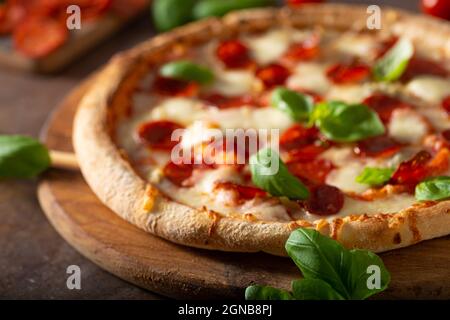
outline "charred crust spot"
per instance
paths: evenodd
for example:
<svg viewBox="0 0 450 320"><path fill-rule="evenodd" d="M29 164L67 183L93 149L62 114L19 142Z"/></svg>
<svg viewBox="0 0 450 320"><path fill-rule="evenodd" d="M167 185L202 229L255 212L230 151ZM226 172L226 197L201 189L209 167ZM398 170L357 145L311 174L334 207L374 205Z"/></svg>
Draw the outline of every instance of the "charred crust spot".
<svg viewBox="0 0 450 320"><path fill-rule="evenodd" d="M247 213L245 214L244 215L244 219L250 222L254 222L258 220L257 219L255 215L251 213Z"/></svg>
<svg viewBox="0 0 450 320"><path fill-rule="evenodd" d="M401 234L400 233L396 233L394 236L393 241L394 244L400 244L402 240L401 238Z"/></svg>
<svg viewBox="0 0 450 320"><path fill-rule="evenodd" d="M421 241L421 236L420 232L417 227L417 222L416 215L414 212L410 212L408 216L409 226L410 229L412 233L414 243Z"/></svg>
<svg viewBox="0 0 450 320"><path fill-rule="evenodd" d="M221 218L221 215L218 213L214 211L209 210L207 211L208 217L208 218L212 220L212 222L208 230L208 235L210 236L214 233Z"/></svg>
<svg viewBox="0 0 450 320"><path fill-rule="evenodd" d="M341 218L337 218L332 222L331 226L331 230L330 237L335 240L337 240L339 231L341 228L343 224L343 220Z"/></svg>

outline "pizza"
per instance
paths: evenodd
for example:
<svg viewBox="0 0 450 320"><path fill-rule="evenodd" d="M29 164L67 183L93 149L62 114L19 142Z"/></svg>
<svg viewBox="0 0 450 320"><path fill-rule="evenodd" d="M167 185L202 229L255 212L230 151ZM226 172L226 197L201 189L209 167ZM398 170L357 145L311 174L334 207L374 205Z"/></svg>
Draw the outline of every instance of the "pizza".
<svg viewBox="0 0 450 320"><path fill-rule="evenodd" d="M79 107L74 124L74 147L85 179L101 201L123 218L148 232L179 244L216 250L248 252L264 251L276 255L285 255L284 244L290 233L297 228L313 228L351 248L362 248L379 252L407 246L450 233L450 201L443 197L417 197L417 188L430 179L448 183L450 146L450 28L446 22L389 9L383 9L381 30L367 30L365 7L328 4L305 6L299 9L275 8L237 12L220 19L215 18L191 24L154 38L114 58L98 75ZM257 141L256 148L247 143L237 147L224 148L230 130L244 132L244 141ZM277 170L266 176L267 163L276 163ZM208 153L204 152L212 145L221 146ZM263 156L270 156L271 162L261 163ZM239 151L243 156L237 161Z"/></svg>

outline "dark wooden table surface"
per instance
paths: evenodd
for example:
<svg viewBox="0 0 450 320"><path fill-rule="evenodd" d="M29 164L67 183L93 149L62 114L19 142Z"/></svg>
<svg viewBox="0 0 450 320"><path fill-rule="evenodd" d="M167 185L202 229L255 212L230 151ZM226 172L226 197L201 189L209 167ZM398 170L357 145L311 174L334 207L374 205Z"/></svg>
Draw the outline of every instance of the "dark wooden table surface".
<svg viewBox="0 0 450 320"><path fill-rule="evenodd" d="M36 181L19 181L0 181L0 299L158 299L158 296L127 283L104 271L79 254L60 237L48 222L41 210L36 197ZM57 76L48 76L32 75L10 70L0 69L0 134L24 134L38 136L45 120L66 94L94 70L104 64L114 52L128 48L152 35L150 22L146 18L134 23L106 43L101 45L88 55ZM67 277L66 270L69 265L78 265L81 269L82 277L81 290L68 290L66 284ZM382 1L360 1L354 0L344 2L378 4L387 4L414 10L418 3L414 0Z"/></svg>

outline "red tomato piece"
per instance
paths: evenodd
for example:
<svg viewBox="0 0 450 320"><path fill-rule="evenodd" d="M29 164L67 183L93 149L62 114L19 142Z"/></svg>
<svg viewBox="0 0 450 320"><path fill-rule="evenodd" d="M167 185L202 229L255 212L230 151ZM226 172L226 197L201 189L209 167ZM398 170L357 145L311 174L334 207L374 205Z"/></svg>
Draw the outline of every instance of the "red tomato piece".
<svg viewBox="0 0 450 320"><path fill-rule="evenodd" d="M77 0L73 1L68 1L81 7L82 20L93 20L97 18L102 15L112 7L113 0ZM130 6L132 1L127 1Z"/></svg>
<svg viewBox="0 0 450 320"><path fill-rule="evenodd" d="M289 70L282 66L278 64L271 64L271 65L261 68L257 70L256 75L263 83L266 88L272 88L279 85L283 85L287 79L290 75Z"/></svg>
<svg viewBox="0 0 450 320"><path fill-rule="evenodd" d="M158 94L166 96L175 96L192 97L198 94L199 88L198 84L194 82L190 82L162 77L158 76L154 81L152 89Z"/></svg>
<svg viewBox="0 0 450 320"><path fill-rule="evenodd" d="M412 159L402 162L394 173L392 177L392 181L396 184L415 185L427 177L428 174L427 165L432 158L431 154L424 150L417 153Z"/></svg>
<svg viewBox="0 0 450 320"><path fill-rule="evenodd" d="M15 29L13 37L14 37L14 45L17 50L29 57L36 58L46 56L60 47L68 40L68 31L65 25L63 25L56 20L50 18L36 17L21 24Z"/></svg>
<svg viewBox="0 0 450 320"><path fill-rule="evenodd" d="M184 186L184 182L191 177L194 169L194 166L191 164L176 164L172 162L170 162L164 167L163 172L164 176L176 185L181 187Z"/></svg>
<svg viewBox="0 0 450 320"><path fill-rule="evenodd" d="M238 40L228 40L220 43L217 48L216 51L217 58L224 63L227 68L234 69L247 68L254 65L253 61L251 60L248 48L244 44Z"/></svg>
<svg viewBox="0 0 450 320"><path fill-rule="evenodd" d="M284 132L280 138L280 148L285 154L286 162L292 162L313 160L319 155L328 149L330 145L327 141L325 141L320 137L319 132L316 127L306 128L297 123Z"/></svg>
<svg viewBox="0 0 450 320"><path fill-rule="evenodd" d="M146 145L150 147L155 149L166 150L170 150L178 144L178 141L172 141L171 138L173 132L177 129L183 129L183 126L171 121L162 120L160 121L153 121L146 123L142 124L138 129L138 135L142 142Z"/></svg>
<svg viewBox="0 0 450 320"><path fill-rule="evenodd" d="M298 6L308 3L321 3L325 1L326 0L286 0L288 5L291 6L295 7Z"/></svg>
<svg viewBox="0 0 450 320"><path fill-rule="evenodd" d="M319 44L320 40L318 36L315 35L300 43L296 43L292 44L286 53L285 52L284 58L294 61L300 61L309 60L313 59L317 57L319 53Z"/></svg>
<svg viewBox="0 0 450 320"><path fill-rule="evenodd" d="M337 188L332 186L326 185L321 185L314 187L310 190L311 194L309 199L306 203L306 209L311 213L317 215L323 216L327 216L335 214L339 212L342 208L344 204L344 194Z"/></svg>
<svg viewBox="0 0 450 320"><path fill-rule="evenodd" d="M314 185L321 184L325 183L326 178L328 175L334 168L333 164L329 161L324 159L314 159L316 160L296 161L287 163L288 168L290 172L308 185Z"/></svg>
<svg viewBox="0 0 450 320"><path fill-rule="evenodd" d="M371 70L368 66L361 64L352 64L348 65L342 64L334 64L326 70L326 74L329 79L335 83L339 84L346 83L357 83L362 81L366 79L370 74Z"/></svg>
<svg viewBox="0 0 450 320"><path fill-rule="evenodd" d="M402 81L408 81L419 75L432 75L440 77L446 77L450 74L448 70L447 70L438 62L428 59L416 56L413 56L409 62L407 68L401 78Z"/></svg>
<svg viewBox="0 0 450 320"><path fill-rule="evenodd" d="M319 139L319 131L316 127L306 128L299 124L296 124L288 129L281 135L280 140L280 148L286 151L296 150L308 145L313 144Z"/></svg>
<svg viewBox="0 0 450 320"><path fill-rule="evenodd" d="M237 96L233 97L229 97L216 93L211 94L200 97L207 102L207 103L220 109L224 109L235 108L244 106L258 106L259 103L250 95Z"/></svg>
<svg viewBox="0 0 450 320"><path fill-rule="evenodd" d="M360 141L357 145L354 150L355 153L364 157L387 157L391 156L400 150L401 145L389 137L384 135L385 136L379 136Z"/></svg>
<svg viewBox="0 0 450 320"><path fill-rule="evenodd" d="M449 116L450 116L450 96L447 96L442 102L442 106Z"/></svg>
<svg viewBox="0 0 450 320"><path fill-rule="evenodd" d="M9 34L22 22L26 15L26 7L21 4L13 2L9 2L0 5L0 35Z"/></svg>
<svg viewBox="0 0 450 320"><path fill-rule="evenodd" d="M255 187L239 185L232 182L220 182L216 184L216 188L226 189L229 190L233 190L239 194L239 198L242 200L251 200L257 197L264 197L268 194L263 190Z"/></svg>
<svg viewBox="0 0 450 320"><path fill-rule="evenodd" d="M422 0L421 3L421 7L423 12L433 16L438 17L444 19L450 20L450 1L446 0Z"/></svg>
<svg viewBox="0 0 450 320"><path fill-rule="evenodd" d="M378 114L380 118L384 123L388 123L394 110L401 108L410 108L411 106L397 98L386 95L379 93L377 93L369 97L364 100L363 103L373 109Z"/></svg>

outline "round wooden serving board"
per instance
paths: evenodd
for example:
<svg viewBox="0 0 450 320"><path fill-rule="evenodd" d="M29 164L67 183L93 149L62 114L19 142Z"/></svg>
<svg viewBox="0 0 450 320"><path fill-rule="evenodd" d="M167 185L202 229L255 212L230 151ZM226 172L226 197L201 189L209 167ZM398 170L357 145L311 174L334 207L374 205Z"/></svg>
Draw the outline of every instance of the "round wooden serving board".
<svg viewBox="0 0 450 320"><path fill-rule="evenodd" d="M171 243L146 233L118 217L98 200L78 172L51 170L41 179L38 194L41 205L49 220L61 235L80 252L98 265L121 278L147 289L172 298L234 298L243 299L246 286L255 283L289 288L291 280L299 277L300 273L291 260L262 253L233 253L217 252L185 247ZM392 280L389 289L375 298L431 298L450 299L450 236L442 238L423 242L414 246L385 253L381 255L392 276ZM73 151L71 144L72 122L77 105L89 85L88 80L72 92L50 118L42 135L49 148L62 151Z"/></svg>

